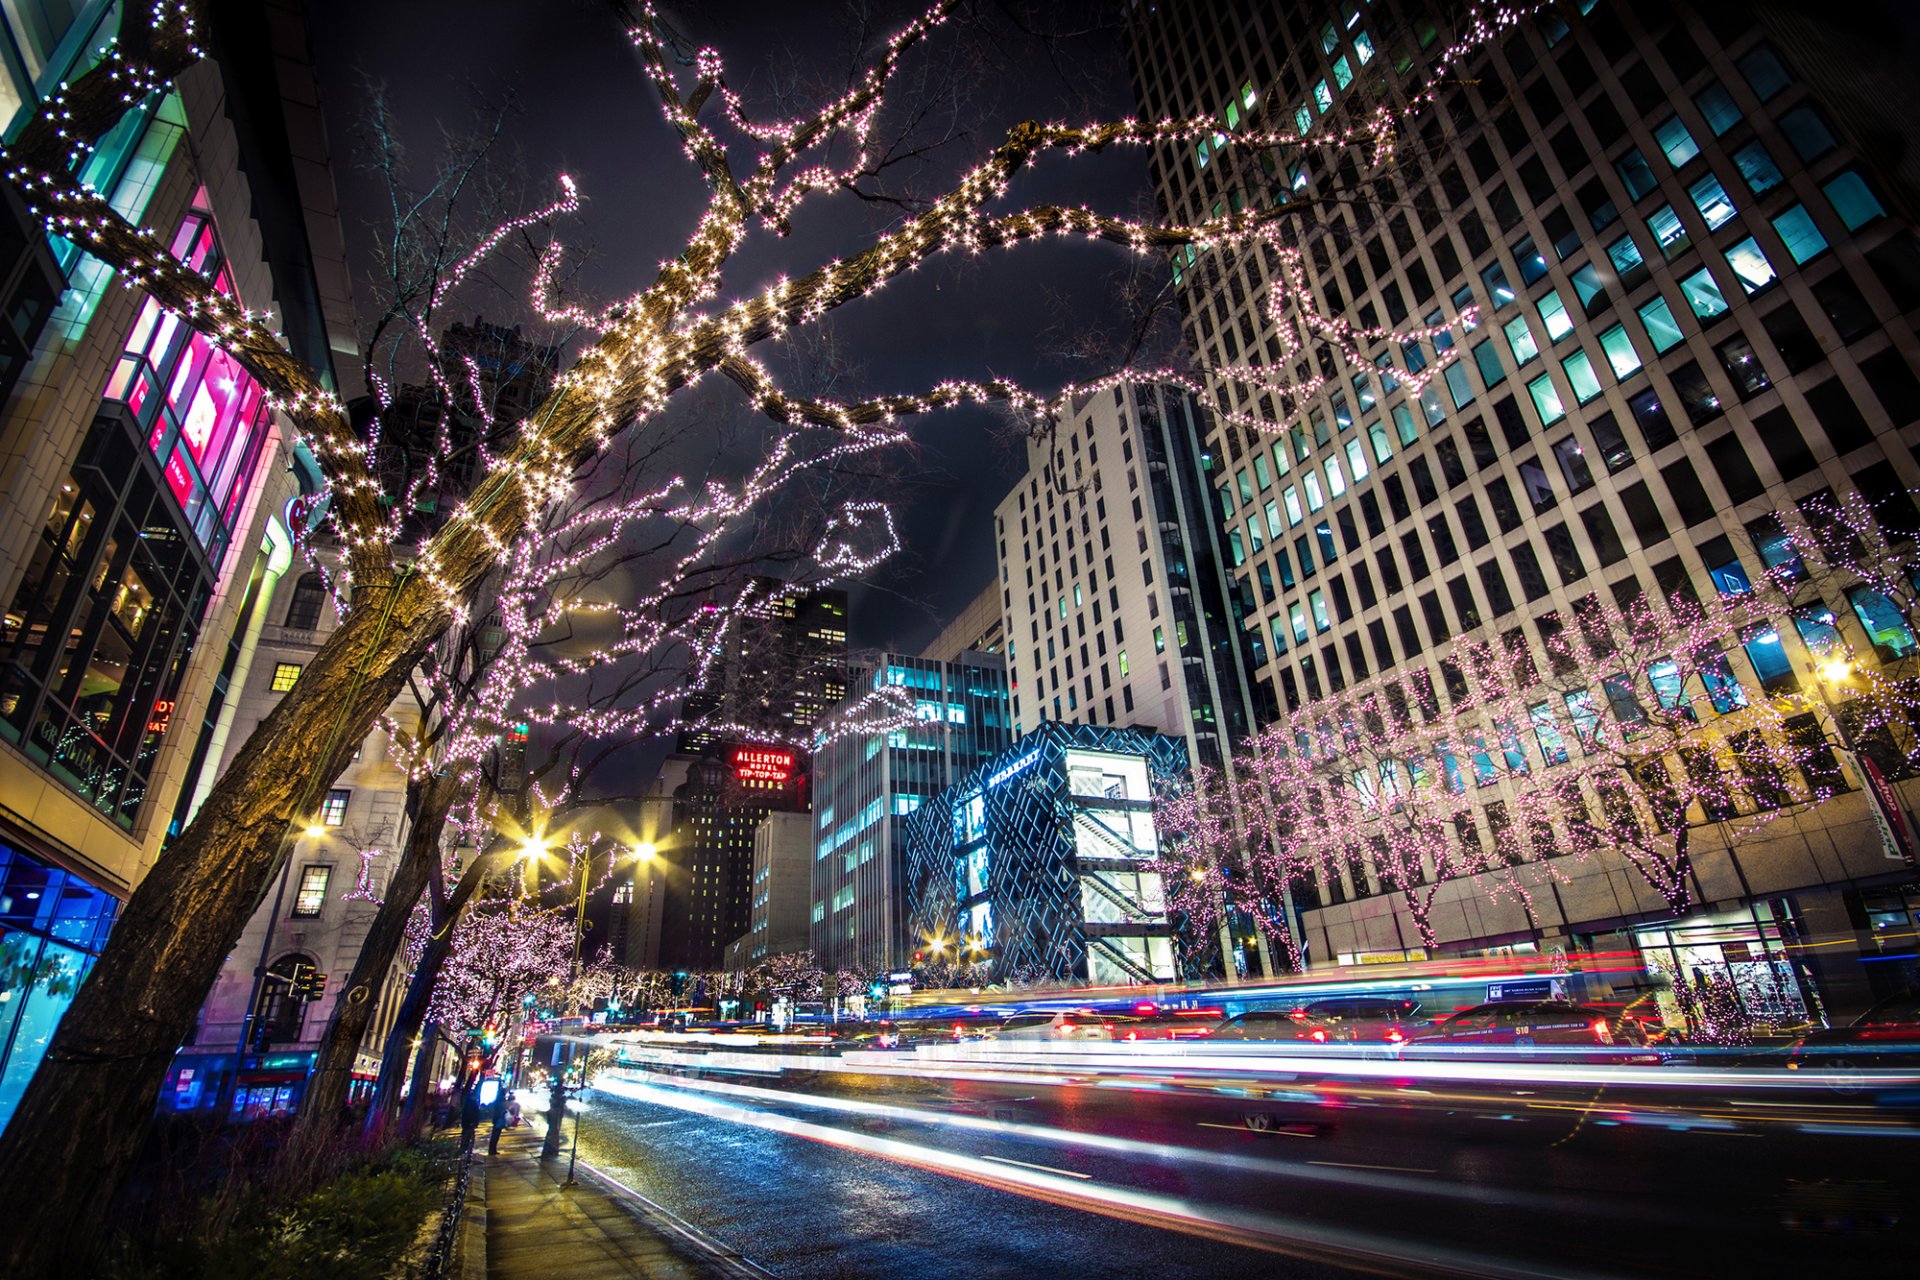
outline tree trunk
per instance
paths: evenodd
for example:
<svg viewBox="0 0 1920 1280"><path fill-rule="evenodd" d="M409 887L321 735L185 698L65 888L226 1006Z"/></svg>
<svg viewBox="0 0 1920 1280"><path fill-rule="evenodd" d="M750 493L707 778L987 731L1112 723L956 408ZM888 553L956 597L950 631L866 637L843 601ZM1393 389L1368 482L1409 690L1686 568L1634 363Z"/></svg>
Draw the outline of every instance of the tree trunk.
<svg viewBox="0 0 1920 1280"><path fill-rule="evenodd" d="M290 851L289 830L307 820L382 711L400 694L408 674L451 621L445 598L419 579L404 576L390 586L362 585L361 603L326 642L297 683L259 725L193 821L139 884L55 1034L0 1141L0 1201L25 1213L0 1239L0 1274L45 1276L76 1265L75 1242L94 1238L134 1158L172 1058L192 1030L200 1005Z"/></svg>
<svg viewBox="0 0 1920 1280"><path fill-rule="evenodd" d="M411 1047L425 1025L428 1006L439 972L452 947L453 926L450 922L443 927L437 925L429 937L409 983L408 991L383 1046L380 1070L368 1119L370 1124L376 1114L391 1117L399 1112L407 1064L412 1056Z"/></svg>
<svg viewBox="0 0 1920 1280"><path fill-rule="evenodd" d="M305 1092L292 1143L314 1141L332 1131L347 1100L353 1063L377 1009L387 976L404 942L407 923L441 855L441 840L448 814L459 792L453 778L432 774L416 789L406 845L345 986L340 992Z"/></svg>

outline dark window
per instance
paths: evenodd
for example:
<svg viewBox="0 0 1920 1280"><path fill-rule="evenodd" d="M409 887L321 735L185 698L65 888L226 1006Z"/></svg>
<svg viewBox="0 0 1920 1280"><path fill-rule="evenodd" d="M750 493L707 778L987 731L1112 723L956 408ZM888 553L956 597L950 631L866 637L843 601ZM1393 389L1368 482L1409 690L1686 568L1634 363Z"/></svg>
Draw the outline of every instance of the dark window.
<svg viewBox="0 0 1920 1280"><path fill-rule="evenodd" d="M1831 378L1817 386L1806 388L1804 392L1811 410L1839 454L1845 454L1872 442L1872 432L1859 408L1838 378Z"/></svg>
<svg viewBox="0 0 1920 1280"><path fill-rule="evenodd" d="M1481 626L1481 617L1469 584L1465 576L1453 578L1448 584L1448 589L1454 604L1454 608L1462 631L1469 631Z"/></svg>
<svg viewBox="0 0 1920 1280"><path fill-rule="evenodd" d="M1572 535L1563 523L1543 530L1543 537L1563 583L1570 585L1585 576L1587 571L1582 562Z"/></svg>
<svg viewBox="0 0 1920 1280"><path fill-rule="evenodd" d="M1844 342L1851 342L1874 330L1878 322L1861 292L1844 271L1838 271L1812 286L1812 292Z"/></svg>
<svg viewBox="0 0 1920 1280"><path fill-rule="evenodd" d="M1426 460L1420 457L1415 457L1408 462L1407 471L1412 481L1415 492L1423 506L1437 500L1438 492Z"/></svg>
<svg viewBox="0 0 1920 1280"><path fill-rule="evenodd" d="M1626 552L1608 511L1603 503L1598 503L1581 513L1581 518L1602 568L1609 567L1625 557Z"/></svg>
<svg viewBox="0 0 1920 1280"><path fill-rule="evenodd" d="M1375 560L1383 585L1389 595L1396 594L1403 590L1404 584L1397 564L1392 555L1390 548L1382 547L1376 552Z"/></svg>
<svg viewBox="0 0 1920 1280"><path fill-rule="evenodd" d="M1510 487L1505 477L1497 475L1487 482L1487 494L1501 532L1510 532L1519 527L1522 518L1511 493Z"/></svg>
<svg viewBox="0 0 1920 1280"><path fill-rule="evenodd" d="M1470 548L1477 550L1487 544L1490 537L1476 500L1470 493L1456 505L1456 511Z"/></svg>
<svg viewBox="0 0 1920 1280"><path fill-rule="evenodd" d="M1425 579L1431 573L1423 545L1416 532L1408 532L1402 536L1402 546L1412 581L1417 583Z"/></svg>
<svg viewBox="0 0 1920 1280"><path fill-rule="evenodd" d="M1479 574L1493 616L1499 616L1511 612L1515 605L1497 557L1479 566Z"/></svg>
<svg viewBox="0 0 1920 1280"><path fill-rule="evenodd" d="M1653 453L1678 438L1671 420L1655 391L1648 389L1630 398L1628 404L1649 451Z"/></svg>
<svg viewBox="0 0 1920 1280"><path fill-rule="evenodd" d="M1387 497L1389 508L1396 520L1404 520L1410 516L1411 510L1403 485L1397 475L1389 475L1382 480L1381 486Z"/></svg>
<svg viewBox="0 0 1920 1280"><path fill-rule="evenodd" d="M1658 508L1645 482L1641 481L1621 488L1617 496L1627 514L1642 547L1650 548L1666 540L1669 534Z"/></svg>
<svg viewBox="0 0 1920 1280"><path fill-rule="evenodd" d="M1545 470L1534 456L1517 463L1517 470L1523 487L1535 512L1545 511L1556 505L1557 499Z"/></svg>
<svg viewBox="0 0 1920 1280"><path fill-rule="evenodd" d="M1748 457L1737 435L1729 433L1705 445L1705 450L1732 502L1736 505L1764 493L1764 485Z"/></svg>
<svg viewBox="0 0 1920 1280"><path fill-rule="evenodd" d="M1724 407L1707 376L1697 361L1689 361L1670 372L1676 393L1691 422L1696 426L1712 420L1724 412Z"/></svg>
<svg viewBox="0 0 1920 1280"><path fill-rule="evenodd" d="M1409 660L1421 653L1424 647L1423 643L1408 607L1401 606L1394 609L1393 617L1400 639L1403 656Z"/></svg>
<svg viewBox="0 0 1920 1280"><path fill-rule="evenodd" d="M1860 361L1860 368L1873 391L1893 421L1896 428L1920 418L1920 381L1896 348L1890 348Z"/></svg>
<svg viewBox="0 0 1920 1280"><path fill-rule="evenodd" d="M1593 435L1599 456L1609 473L1616 473L1632 463L1633 456L1612 412L1608 411L1599 414L1590 420L1589 429Z"/></svg>
<svg viewBox="0 0 1920 1280"><path fill-rule="evenodd" d="M291 629L310 630L318 625L326 590L319 572L307 572L296 581L285 619L285 626Z"/></svg>
<svg viewBox="0 0 1920 1280"><path fill-rule="evenodd" d="M1433 542L1435 554L1442 564L1449 564L1458 559L1457 547L1448 521L1443 513L1431 517L1428 522L1428 529Z"/></svg>
<svg viewBox="0 0 1920 1280"><path fill-rule="evenodd" d="M1510 551L1523 592L1529 601L1536 601L1548 593L1549 585L1542 571L1537 554L1531 543L1523 541L1515 546Z"/></svg>
<svg viewBox="0 0 1920 1280"><path fill-rule="evenodd" d="M1691 527L1712 515L1712 505L1690 460L1683 456L1662 470L1661 474L1673 499L1675 508L1687 526Z"/></svg>
<svg viewBox="0 0 1920 1280"><path fill-rule="evenodd" d="M1818 462L1786 408L1776 408L1754 419L1755 433L1766 448L1783 481L1790 481L1815 470Z"/></svg>
<svg viewBox="0 0 1920 1280"><path fill-rule="evenodd" d="M1420 596L1420 602L1430 635L1434 635L1437 644L1454 635L1436 591L1429 591Z"/></svg>
<svg viewBox="0 0 1920 1280"><path fill-rule="evenodd" d="M1794 303L1789 301L1761 318L1762 326L1790 372L1797 373L1811 367L1827 357Z"/></svg>
<svg viewBox="0 0 1920 1280"><path fill-rule="evenodd" d="M1501 425L1503 436L1509 447L1516 450L1527 447L1531 441L1532 433L1515 400L1511 397L1505 397L1494 404L1493 409L1497 420Z"/></svg>

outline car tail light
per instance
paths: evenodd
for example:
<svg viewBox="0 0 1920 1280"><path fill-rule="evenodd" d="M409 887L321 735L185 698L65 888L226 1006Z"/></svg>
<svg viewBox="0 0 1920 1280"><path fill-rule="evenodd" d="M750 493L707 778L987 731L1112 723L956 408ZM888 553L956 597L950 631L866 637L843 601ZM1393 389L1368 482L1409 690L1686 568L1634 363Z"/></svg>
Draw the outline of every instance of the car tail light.
<svg viewBox="0 0 1920 1280"><path fill-rule="evenodd" d="M1604 1019L1596 1019L1591 1025L1591 1029L1597 1041L1606 1044L1611 1044L1615 1040L1607 1023Z"/></svg>
<svg viewBox="0 0 1920 1280"><path fill-rule="evenodd" d="M1325 1043L1328 1039L1328 1032L1323 1028L1316 1028L1310 1032L1310 1038L1317 1042Z"/></svg>
<svg viewBox="0 0 1920 1280"><path fill-rule="evenodd" d="M1115 1024L1103 1024L1103 1030L1110 1034L1115 1030ZM1128 1038L1134 1038L1131 1034Z"/></svg>
<svg viewBox="0 0 1920 1280"><path fill-rule="evenodd" d="M1385 1039L1391 1043L1402 1043L1406 1038L1403 1033L1396 1028L1391 1028L1386 1032Z"/></svg>

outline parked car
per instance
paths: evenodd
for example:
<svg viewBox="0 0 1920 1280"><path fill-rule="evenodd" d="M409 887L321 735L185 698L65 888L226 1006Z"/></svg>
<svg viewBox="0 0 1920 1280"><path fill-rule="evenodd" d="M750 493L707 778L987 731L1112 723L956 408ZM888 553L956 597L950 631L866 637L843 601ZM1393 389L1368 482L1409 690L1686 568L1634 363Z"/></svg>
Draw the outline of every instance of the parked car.
<svg viewBox="0 0 1920 1280"><path fill-rule="evenodd" d="M1013 1015L1002 1024L995 1038L1005 1041L1066 1041L1070 1042L1107 1041L1114 1039L1115 1023L1092 1010L1065 1012L1032 1012Z"/></svg>
<svg viewBox="0 0 1920 1280"><path fill-rule="evenodd" d="M1410 998L1369 996L1331 997L1310 1003L1295 1013L1294 1022L1302 1039L1318 1043L1379 1043L1398 1045L1430 1029L1431 1021L1420 1016L1420 1002Z"/></svg>
<svg viewBox="0 0 1920 1280"><path fill-rule="evenodd" d="M1584 1062L1655 1064L1663 1060L1646 1042L1646 1034L1639 1020L1609 1010L1561 1001L1487 1003L1452 1014L1406 1042L1402 1056L1415 1058L1435 1053L1479 1051L1498 1058L1575 1058Z"/></svg>
<svg viewBox="0 0 1920 1280"><path fill-rule="evenodd" d="M1808 1034L1790 1047L1787 1068L1826 1069L1854 1067L1908 1067L1920 1070L1920 992L1910 992L1880 1000L1846 1026L1825 1029Z"/></svg>

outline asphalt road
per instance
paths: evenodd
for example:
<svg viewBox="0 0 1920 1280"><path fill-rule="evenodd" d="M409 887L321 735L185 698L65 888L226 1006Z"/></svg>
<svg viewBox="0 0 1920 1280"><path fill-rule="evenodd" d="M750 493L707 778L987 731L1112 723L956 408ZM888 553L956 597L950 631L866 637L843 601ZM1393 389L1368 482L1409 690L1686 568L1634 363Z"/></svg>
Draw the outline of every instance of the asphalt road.
<svg viewBox="0 0 1920 1280"><path fill-rule="evenodd" d="M704 1072L696 1076L610 1075L588 1097L579 1155L783 1278L895 1276L923 1280L1070 1274L1107 1277L1406 1275L1885 1275L1909 1273L1920 1223L1920 1135L1902 1106L1824 1091L1747 1097L1728 1091L1682 1097L1595 1087L1469 1086L1423 1081L1279 1080L1194 1091L1122 1087L1124 1080L988 1081L838 1074L756 1077Z"/></svg>

